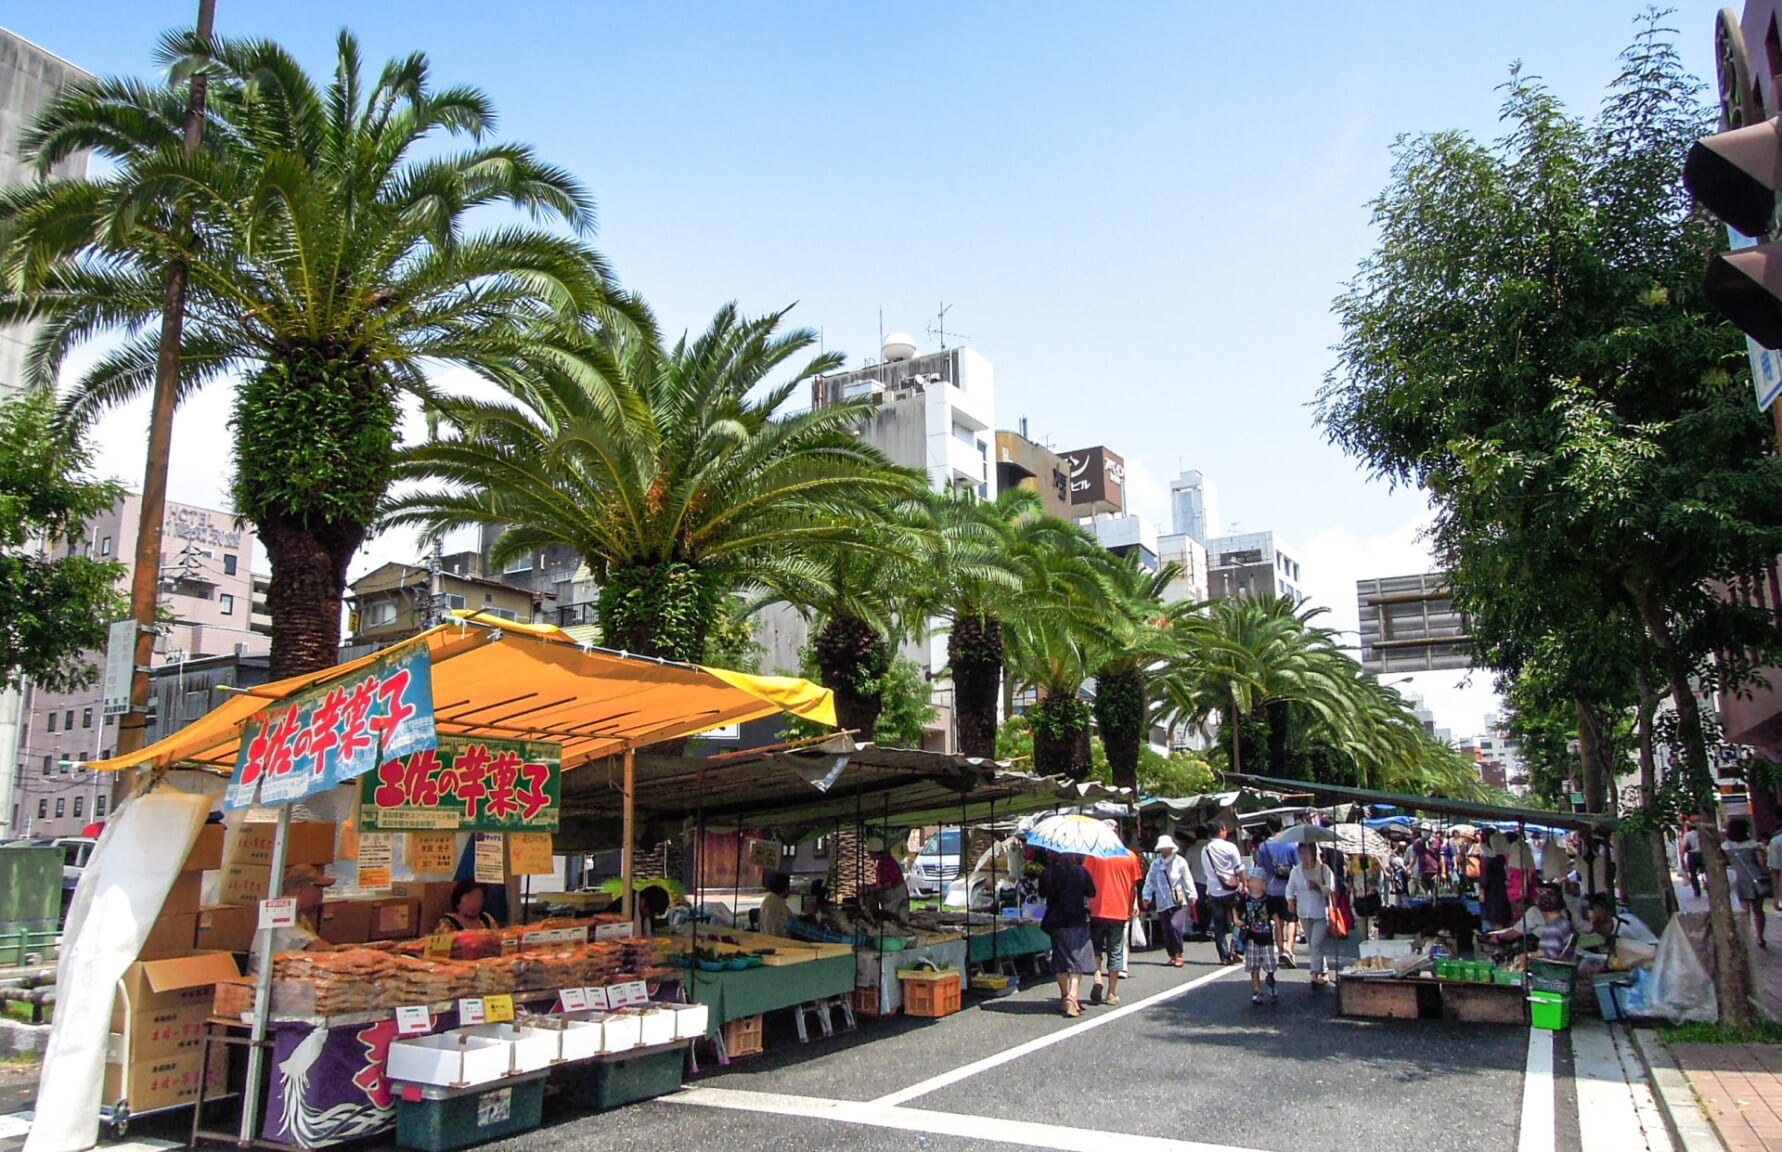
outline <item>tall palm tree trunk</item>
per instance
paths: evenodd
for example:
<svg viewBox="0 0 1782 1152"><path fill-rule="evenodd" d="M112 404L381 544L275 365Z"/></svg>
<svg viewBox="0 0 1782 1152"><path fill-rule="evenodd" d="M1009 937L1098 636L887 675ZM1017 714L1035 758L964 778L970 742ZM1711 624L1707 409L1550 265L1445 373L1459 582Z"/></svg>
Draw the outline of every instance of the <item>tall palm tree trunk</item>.
<svg viewBox="0 0 1782 1152"><path fill-rule="evenodd" d="M1288 701L1276 700L1269 703L1265 709L1268 732L1268 762L1271 775L1277 778L1289 778L1289 740L1291 729L1291 706Z"/></svg>
<svg viewBox="0 0 1782 1152"><path fill-rule="evenodd" d="M1145 734L1146 704L1145 675L1139 668L1104 670L1097 676L1096 696L1093 711L1115 785L1138 791L1138 768Z"/></svg>
<svg viewBox="0 0 1782 1152"><path fill-rule="evenodd" d="M706 642L722 605L711 580L694 565L671 561L648 565L635 565L611 570L601 587L597 608L604 646L633 653L695 664L704 661Z"/></svg>
<svg viewBox="0 0 1782 1152"><path fill-rule="evenodd" d="M957 722L959 752L966 756L995 757L997 725L997 699L1002 677L1004 647L1000 619L988 613L960 613L954 620L948 643L948 659L954 686L954 705Z"/></svg>
<svg viewBox="0 0 1782 1152"><path fill-rule="evenodd" d="M1029 715L1033 736L1034 770L1043 775L1063 775L1078 780L1086 779L1093 765L1089 707L1072 693L1042 697Z"/></svg>
<svg viewBox="0 0 1782 1152"><path fill-rule="evenodd" d="M268 674L275 680L328 668L339 661L341 610L348 567L365 535L364 525L330 525L318 531L286 518L271 518L258 524L259 539L272 566L267 606L272 619L272 642Z"/></svg>
<svg viewBox="0 0 1782 1152"><path fill-rule="evenodd" d="M813 650L822 683L834 692L838 723L842 728L855 730L860 741L873 741L878 719L883 709L884 679L892 664L893 652L886 638L864 620L846 616L834 616L829 619L813 640Z"/></svg>

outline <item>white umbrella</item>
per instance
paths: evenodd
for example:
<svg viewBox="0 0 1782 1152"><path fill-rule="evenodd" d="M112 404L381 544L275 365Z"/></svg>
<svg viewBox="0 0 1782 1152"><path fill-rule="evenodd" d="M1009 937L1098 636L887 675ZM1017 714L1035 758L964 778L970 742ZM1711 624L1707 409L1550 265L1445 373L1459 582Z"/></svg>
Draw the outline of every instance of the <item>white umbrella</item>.
<svg viewBox="0 0 1782 1152"><path fill-rule="evenodd" d="M1128 850L1115 831L1100 820L1079 814L1048 817L1038 822L1028 831L1027 842L1029 846L1057 853L1105 858L1116 858L1126 855Z"/></svg>
<svg viewBox="0 0 1782 1152"><path fill-rule="evenodd" d="M1269 838L1272 843L1296 845L1307 844L1333 844L1339 841L1338 834L1324 827L1307 823L1293 825Z"/></svg>
<svg viewBox="0 0 1782 1152"><path fill-rule="evenodd" d="M1380 858L1391 856L1393 850L1391 844L1380 832L1355 823L1337 824L1333 829L1338 838L1337 845L1340 851L1350 855L1364 855Z"/></svg>

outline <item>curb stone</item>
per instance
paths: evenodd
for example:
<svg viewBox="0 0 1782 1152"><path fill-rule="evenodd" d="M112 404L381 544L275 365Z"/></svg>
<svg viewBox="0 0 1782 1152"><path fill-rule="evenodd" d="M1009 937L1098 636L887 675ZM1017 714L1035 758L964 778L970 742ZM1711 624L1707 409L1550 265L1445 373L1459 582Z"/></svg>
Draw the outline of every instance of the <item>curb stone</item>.
<svg viewBox="0 0 1782 1152"><path fill-rule="evenodd" d="M1653 1029L1632 1029L1635 1047L1648 1072L1659 1107L1681 1152L1725 1152L1725 1145L1702 1109L1685 1075L1675 1064Z"/></svg>

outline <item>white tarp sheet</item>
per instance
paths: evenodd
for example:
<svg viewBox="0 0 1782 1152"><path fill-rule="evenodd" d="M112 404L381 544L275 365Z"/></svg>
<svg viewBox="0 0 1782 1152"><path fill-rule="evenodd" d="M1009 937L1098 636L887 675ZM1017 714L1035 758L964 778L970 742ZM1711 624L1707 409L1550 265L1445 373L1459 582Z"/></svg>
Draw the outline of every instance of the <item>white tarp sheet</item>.
<svg viewBox="0 0 1782 1152"><path fill-rule="evenodd" d="M43 1064L33 1125L24 1152L83 1152L96 1144L108 1038L117 983L138 954L207 817L212 799L163 789L126 801L107 823L76 890L67 919L57 981L58 999Z"/></svg>

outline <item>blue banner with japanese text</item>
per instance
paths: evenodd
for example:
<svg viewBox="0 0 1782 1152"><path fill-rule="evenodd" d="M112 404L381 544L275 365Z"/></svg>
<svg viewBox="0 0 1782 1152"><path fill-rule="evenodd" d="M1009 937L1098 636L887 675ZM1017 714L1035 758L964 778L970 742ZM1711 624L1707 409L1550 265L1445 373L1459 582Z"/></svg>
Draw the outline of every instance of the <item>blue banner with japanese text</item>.
<svg viewBox="0 0 1782 1152"><path fill-rule="evenodd" d="M245 725L234 774L226 792L224 808L234 810L258 804L280 805L328 790L370 772L386 760L437 747L432 694L430 652L425 644L414 644L385 657L345 679L320 685L255 714Z"/></svg>

